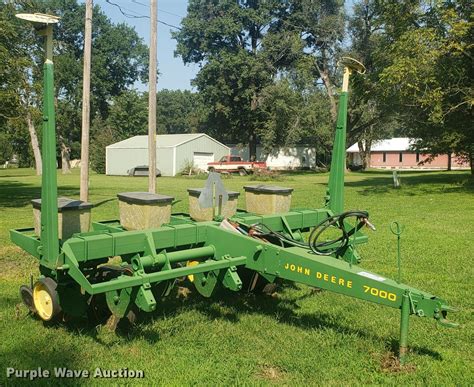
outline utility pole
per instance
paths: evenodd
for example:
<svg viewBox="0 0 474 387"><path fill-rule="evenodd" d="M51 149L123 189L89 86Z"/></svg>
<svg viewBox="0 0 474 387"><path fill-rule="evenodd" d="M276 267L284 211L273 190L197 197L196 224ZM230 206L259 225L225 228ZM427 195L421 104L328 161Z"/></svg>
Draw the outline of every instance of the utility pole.
<svg viewBox="0 0 474 387"><path fill-rule="evenodd" d="M89 139L90 117L90 83L91 61L92 20L93 6L93 0L86 0L85 4L86 8L85 15L84 53L83 74L83 92L82 115L81 157L80 180L80 200L87 202L88 200L89 176Z"/></svg>
<svg viewBox="0 0 474 387"><path fill-rule="evenodd" d="M156 95L157 73L157 0L151 0L150 9L150 37L149 60L149 95L148 118L148 138L149 166L149 187L148 191L152 193L156 193Z"/></svg>

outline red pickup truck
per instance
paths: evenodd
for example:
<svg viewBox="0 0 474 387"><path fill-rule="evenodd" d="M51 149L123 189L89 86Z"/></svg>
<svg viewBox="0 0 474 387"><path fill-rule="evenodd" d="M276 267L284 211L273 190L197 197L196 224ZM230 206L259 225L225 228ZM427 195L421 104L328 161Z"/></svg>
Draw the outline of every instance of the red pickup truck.
<svg viewBox="0 0 474 387"><path fill-rule="evenodd" d="M237 172L241 175L246 175L253 172L257 169L266 169L267 167L265 162L259 162L243 161L240 156L233 156L229 155L227 156L223 156L220 160L216 162L212 162L208 163L208 171L211 172L229 172L227 173Z"/></svg>

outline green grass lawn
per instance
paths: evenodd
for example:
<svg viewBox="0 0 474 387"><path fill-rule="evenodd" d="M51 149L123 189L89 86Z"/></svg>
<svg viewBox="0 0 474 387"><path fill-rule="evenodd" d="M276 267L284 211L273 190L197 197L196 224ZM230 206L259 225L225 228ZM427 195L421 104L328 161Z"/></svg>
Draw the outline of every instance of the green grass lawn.
<svg viewBox="0 0 474 387"><path fill-rule="evenodd" d="M377 228L376 232L367 231L370 242L359 249L363 258L362 267L388 277L396 277L396 240L389 230L390 221L397 220L406 226L402 239L402 282L437 295L461 310L448 316L462 324L462 329L449 329L436 325L434 320L410 317L409 366L399 372L387 366L391 355L397 349L399 333L399 311L328 292L314 292L307 286L286 284L275 297L222 293L205 300L194 291L186 300L173 295L161 303L155 313L143 317L136 326L125 332L112 333L105 326L69 325L61 324L49 327L29 315L19 300L18 287L38 273L36 261L9 241L8 229L32 226L33 218L30 200L40 196L40 178L33 175L31 170L0 170L0 386L19 383L6 377L6 366L24 369L63 367L93 371L97 367L108 369L124 368L144 370L146 379L137 381L146 384L186 385L269 384L339 384L368 383L458 385L474 385L473 326L474 182L468 172L402 172L402 189L391 189L391 172L350 173L346 178L346 209L366 209ZM114 199L118 192L147 190L147 178L113 177L91 175L90 202L103 204L93 209L93 220L118 219L118 204ZM328 175L307 173L285 176L274 184L294 187L293 206L318 208L322 206ZM187 187L203 187L203 179L177 177L157 179L158 191L182 200L173 207L175 212L187 211ZM79 174L75 171L69 175L58 175L60 195L77 198L79 194ZM247 177L235 176L223 181L228 189L243 192L242 185L256 182ZM39 383L84 384L101 380L99 379L45 380ZM244 195L240 195L239 206L244 209ZM117 382L134 383L127 379Z"/></svg>

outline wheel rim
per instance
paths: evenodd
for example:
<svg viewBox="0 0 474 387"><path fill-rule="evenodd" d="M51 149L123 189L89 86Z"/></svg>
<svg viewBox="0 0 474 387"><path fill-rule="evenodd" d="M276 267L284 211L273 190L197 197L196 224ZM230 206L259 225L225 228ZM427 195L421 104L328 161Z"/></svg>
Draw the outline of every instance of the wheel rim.
<svg viewBox="0 0 474 387"><path fill-rule="evenodd" d="M37 312L41 319L48 321L53 317L54 309L53 300L50 293L48 288L41 282L35 284L33 291L33 299L35 308Z"/></svg>

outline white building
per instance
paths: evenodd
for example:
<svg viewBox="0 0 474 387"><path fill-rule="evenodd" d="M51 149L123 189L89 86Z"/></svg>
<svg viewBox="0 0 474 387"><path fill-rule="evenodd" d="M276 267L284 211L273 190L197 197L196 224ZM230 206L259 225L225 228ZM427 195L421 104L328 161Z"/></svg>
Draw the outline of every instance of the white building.
<svg viewBox="0 0 474 387"><path fill-rule="evenodd" d="M434 156L428 153L414 151L411 147L416 141L409 138L392 138L374 142L371 147L368 163L369 168L388 169L447 169L449 164L452 169L469 169L469 163L454 154L450 157L446 154ZM362 160L359 151L359 145L356 143L347 149L350 164L357 166L362 164Z"/></svg>
<svg viewBox="0 0 474 387"><path fill-rule="evenodd" d="M270 169L275 170L288 170L302 168L314 168L316 165L316 149L313 147L305 145L296 145L296 146L284 148L278 148L269 153L264 152L262 146L257 146L256 156L258 161L265 161ZM241 156L245 160L249 160L249 150L247 145L243 146L235 145L229 145L232 156L233 155Z"/></svg>
<svg viewBox="0 0 474 387"><path fill-rule="evenodd" d="M207 163L218 160L223 156L229 155L230 148L205 134L198 133L196 134L177 134L157 135L156 140L156 151L157 167L163 176L174 176L188 164L193 162L194 166L205 171L207 168ZM106 147L106 175L127 175L129 170L137 166L148 165L148 136L145 135L141 136L135 136Z"/></svg>

